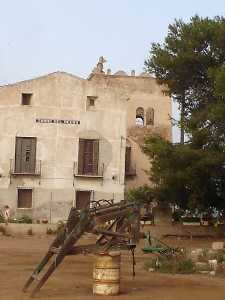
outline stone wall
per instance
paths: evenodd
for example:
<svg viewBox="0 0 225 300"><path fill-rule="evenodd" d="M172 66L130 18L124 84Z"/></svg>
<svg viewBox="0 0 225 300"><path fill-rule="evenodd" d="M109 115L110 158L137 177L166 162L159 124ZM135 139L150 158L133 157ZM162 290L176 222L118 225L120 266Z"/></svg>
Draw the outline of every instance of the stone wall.
<svg viewBox="0 0 225 300"><path fill-rule="evenodd" d="M0 190L0 208L6 204L10 206L16 215L29 214L36 218L40 216L48 218L57 219L65 218L71 205L76 205L75 195L77 190L85 190L92 191L93 200L104 198L118 201L124 198L124 171L126 139L126 112L124 101L111 89L106 89L105 87L63 72L57 72L46 76L6 86L0 87ZM10 175L10 162L15 156L15 143L16 137L37 137L36 159L41 162L41 176L15 175ZM74 167L78 160L79 138L92 139L99 139L99 165L104 165L104 173L102 178L74 177ZM33 192L33 201L31 210L17 209L17 188L31 188ZM77 124L39 123L35 119L76 120ZM21 93L32 93L30 105L21 105ZM87 96L97 97L94 109L88 109L87 104Z"/></svg>

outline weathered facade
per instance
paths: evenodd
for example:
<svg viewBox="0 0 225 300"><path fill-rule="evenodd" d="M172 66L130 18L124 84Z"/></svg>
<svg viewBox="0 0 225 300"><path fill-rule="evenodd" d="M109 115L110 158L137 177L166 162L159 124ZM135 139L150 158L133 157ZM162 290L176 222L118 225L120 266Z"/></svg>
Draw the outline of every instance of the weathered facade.
<svg viewBox="0 0 225 300"><path fill-rule="evenodd" d="M144 76L129 76L121 72L112 75L104 73L102 67L104 62L100 62L87 80L62 72L58 72L27 81L0 87L0 207L8 204L17 215L30 215L35 219L47 219L50 223L66 217L71 206L75 205L79 208L89 205L91 201L103 198L118 201L124 198L125 179L127 187L140 185L149 181L144 171L146 167L146 158L141 152L138 140L144 130L158 129L169 139L171 138L169 118L170 110L170 99L164 96L153 78Z"/></svg>
<svg viewBox="0 0 225 300"><path fill-rule="evenodd" d="M153 133L158 133L168 140L172 140L171 115L171 99L165 95L163 86L159 86L154 78L144 73L143 73L135 77L134 70L129 77L124 71L119 71L112 75L96 74L92 74L91 81L102 86L104 85L113 89L119 98L121 94L126 100L126 110L127 114L126 119L127 135L126 152L125 175L125 184L127 189L140 186L147 183L149 184L149 175L145 172L150 170L150 163L147 157L143 153L140 146L143 142L144 136Z"/></svg>

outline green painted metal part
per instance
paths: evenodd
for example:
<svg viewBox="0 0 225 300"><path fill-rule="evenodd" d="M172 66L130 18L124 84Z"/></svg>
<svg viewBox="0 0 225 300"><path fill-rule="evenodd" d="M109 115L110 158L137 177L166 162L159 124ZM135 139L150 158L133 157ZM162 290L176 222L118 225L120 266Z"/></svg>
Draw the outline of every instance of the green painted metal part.
<svg viewBox="0 0 225 300"><path fill-rule="evenodd" d="M145 233L145 243L147 244L146 246L142 248L143 253L148 254L146 253L159 254L163 255L165 254L172 253L176 250L174 249L162 241L150 235L150 232L146 232L148 233Z"/></svg>
<svg viewBox="0 0 225 300"><path fill-rule="evenodd" d="M168 250L168 248L156 247L146 247L142 248L142 251L145 253L159 253L159 254L164 252Z"/></svg>

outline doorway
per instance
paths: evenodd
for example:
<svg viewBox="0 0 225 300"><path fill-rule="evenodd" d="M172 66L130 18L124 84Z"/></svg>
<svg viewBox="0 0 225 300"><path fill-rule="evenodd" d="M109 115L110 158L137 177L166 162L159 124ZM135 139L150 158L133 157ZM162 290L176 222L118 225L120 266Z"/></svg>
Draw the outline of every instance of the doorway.
<svg viewBox="0 0 225 300"><path fill-rule="evenodd" d="M91 191L76 191L76 208L79 210L81 210L85 208L89 208L90 206L91 195Z"/></svg>

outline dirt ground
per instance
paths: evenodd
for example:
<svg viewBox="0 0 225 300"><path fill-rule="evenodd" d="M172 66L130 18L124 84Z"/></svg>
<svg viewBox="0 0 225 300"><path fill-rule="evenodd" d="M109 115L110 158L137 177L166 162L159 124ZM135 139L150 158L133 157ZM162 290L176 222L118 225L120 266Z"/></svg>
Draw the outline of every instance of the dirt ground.
<svg viewBox="0 0 225 300"><path fill-rule="evenodd" d="M67 257L53 275L43 287L36 298L42 300L48 299L61 300L70 300L74 299L85 300L92 299L135 300L198 300L202 299L207 300L221 300L225 299L225 279L206 275L170 275L147 272L143 266L149 255L143 255L139 249L137 255L136 278L132 277L131 255L123 253L122 261L121 294L117 296L92 296L92 265L94 257L92 255ZM49 236L42 237L30 236L18 238L0 236L0 300L22 300L29 299L29 293L25 294L21 292L22 287L34 268L46 251L50 242L53 237ZM208 247L212 242L212 240L198 240L196 241L171 239L166 241L176 246L197 247Z"/></svg>

